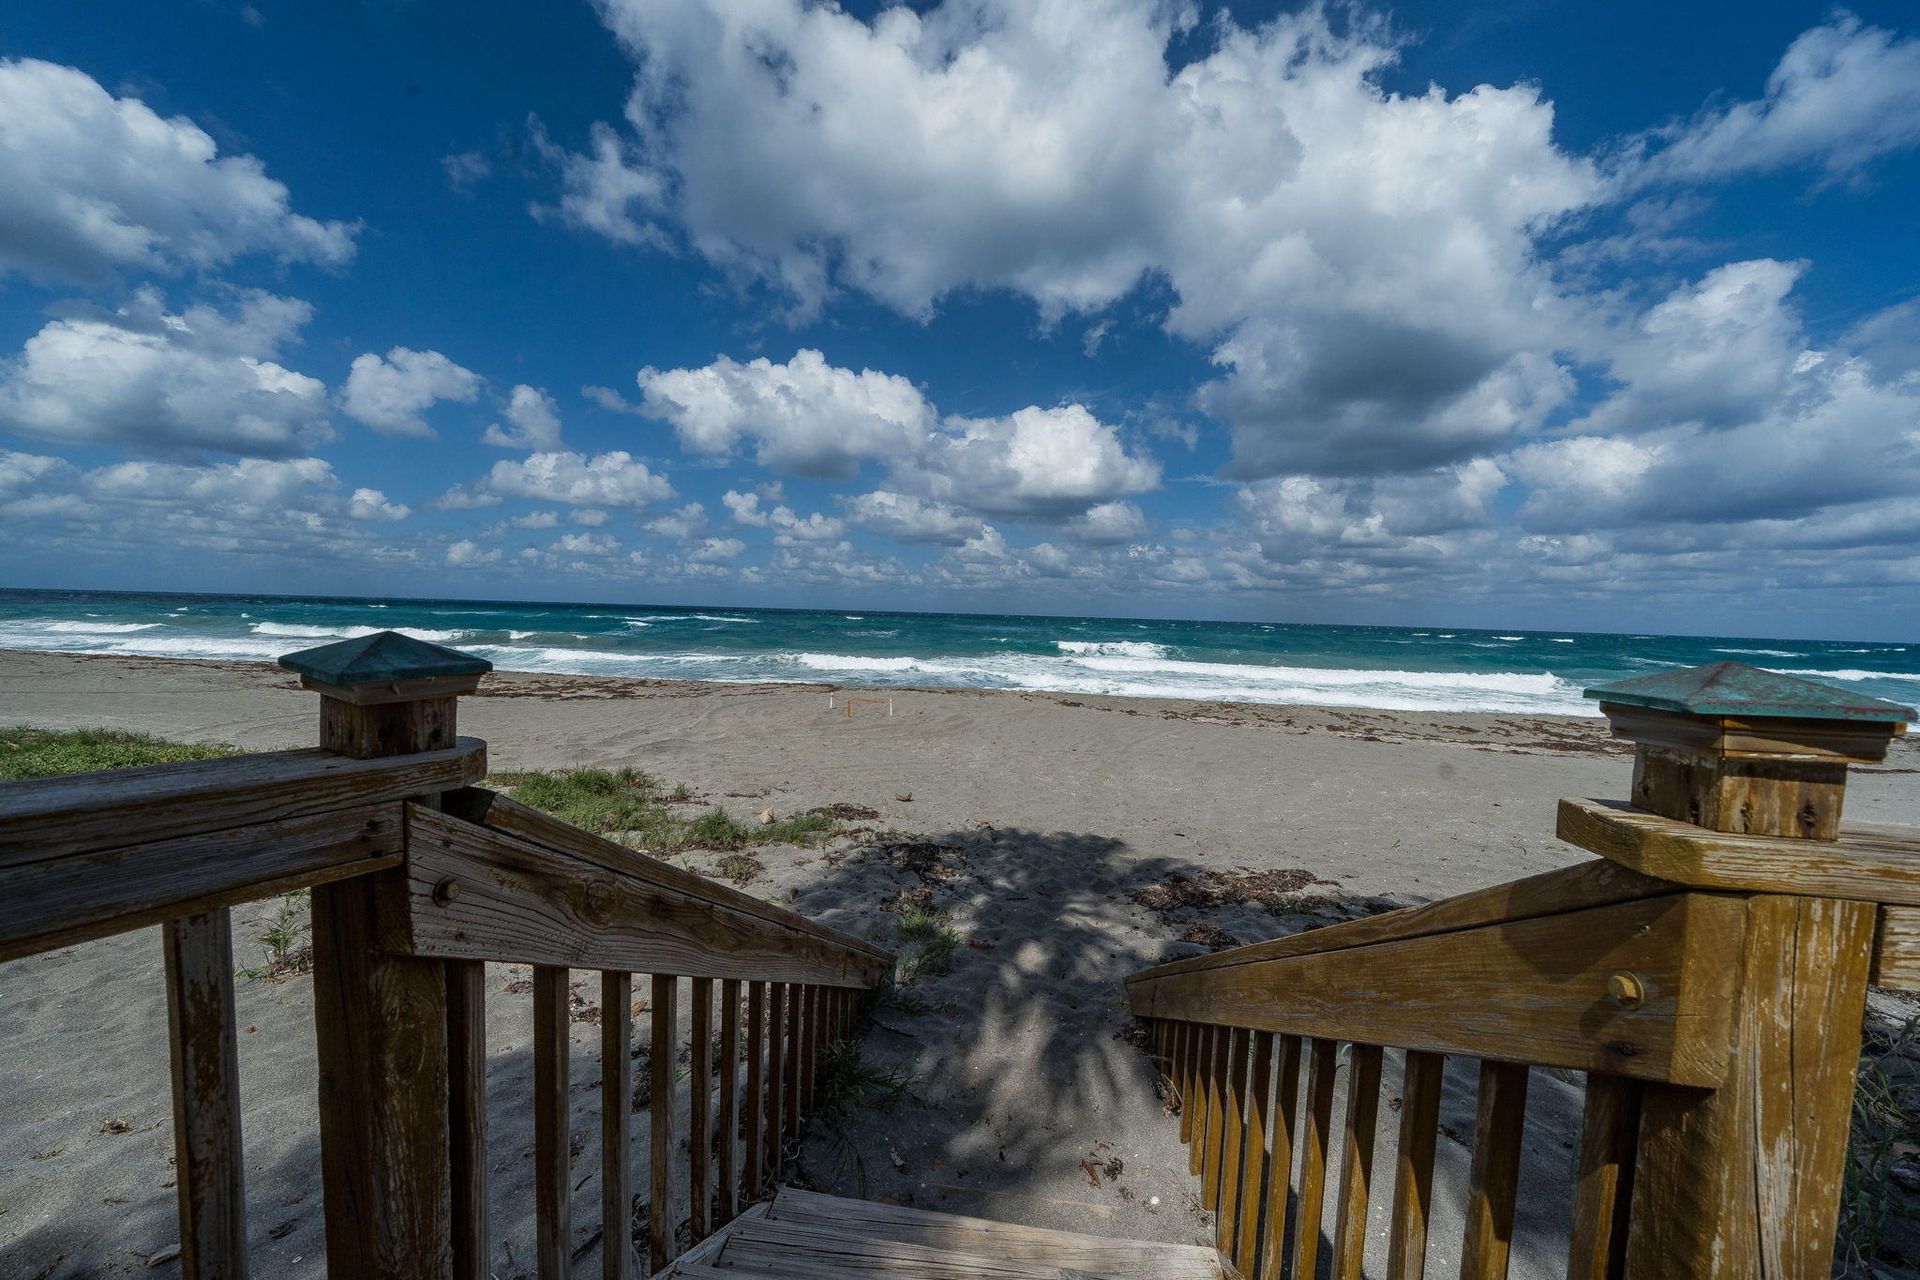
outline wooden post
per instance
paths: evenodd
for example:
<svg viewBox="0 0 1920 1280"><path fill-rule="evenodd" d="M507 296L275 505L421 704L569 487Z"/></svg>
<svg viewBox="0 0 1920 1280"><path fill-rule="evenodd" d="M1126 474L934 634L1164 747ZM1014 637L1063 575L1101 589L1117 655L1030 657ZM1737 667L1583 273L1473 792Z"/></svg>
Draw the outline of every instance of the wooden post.
<svg viewBox="0 0 1920 1280"><path fill-rule="evenodd" d="M226 908L167 921L162 931L167 986L173 1091L174 1146L182 1273L189 1280L247 1280L248 1258L230 919Z"/></svg>
<svg viewBox="0 0 1920 1280"><path fill-rule="evenodd" d="M471 1186L454 1194L451 1108L466 1116L484 1112L476 1097L451 1097L447 966L384 949L405 891L404 872L394 871L318 885L311 895L322 1168L329 1274L361 1278L453 1276L454 1204L485 1204ZM471 691L492 664L389 631L285 656L280 665L299 673L305 686L321 693L320 747L355 759L403 755L455 745L457 695ZM477 1088L484 1071L462 1070L464 1087ZM462 1160L471 1177L483 1177L485 1164ZM470 1129L460 1126L462 1147L470 1151Z"/></svg>

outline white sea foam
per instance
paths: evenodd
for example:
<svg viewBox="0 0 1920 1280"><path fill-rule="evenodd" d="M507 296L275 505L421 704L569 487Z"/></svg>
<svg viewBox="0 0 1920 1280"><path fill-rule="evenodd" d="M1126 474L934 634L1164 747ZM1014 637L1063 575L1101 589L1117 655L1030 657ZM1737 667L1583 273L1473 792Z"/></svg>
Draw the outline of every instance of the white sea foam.
<svg viewBox="0 0 1920 1280"><path fill-rule="evenodd" d="M1920 683L1920 676L1910 674L1881 672L1856 669L1782 669L1779 673L1812 678L1853 682L1876 680L1887 680Z"/></svg>
<svg viewBox="0 0 1920 1280"><path fill-rule="evenodd" d="M1103 642L1071 641L1055 641L1056 646L1062 654L1073 656L1117 656L1143 658L1164 658L1169 651L1167 646L1155 643L1131 641Z"/></svg>
<svg viewBox="0 0 1920 1280"><path fill-rule="evenodd" d="M254 635L295 639L351 639L375 634L386 628L346 626L327 626L260 622L252 625L250 629ZM417 639L439 643L455 642L471 633L466 630L454 630L406 627L401 629L407 635Z"/></svg>
<svg viewBox="0 0 1920 1280"><path fill-rule="evenodd" d="M120 623L62 620L28 623L47 634L75 635L96 634L125 634L147 631L165 625L161 623Z"/></svg>
<svg viewBox="0 0 1920 1280"><path fill-rule="evenodd" d="M1494 639L1505 641L1521 641L1525 637L1518 635L1497 635Z"/></svg>
<svg viewBox="0 0 1920 1280"><path fill-rule="evenodd" d="M1808 656L1802 652L1763 648L1745 648L1729 647L1727 648L1716 648L1711 651L1724 654L1791 658ZM1852 652L1866 652L1864 649Z"/></svg>

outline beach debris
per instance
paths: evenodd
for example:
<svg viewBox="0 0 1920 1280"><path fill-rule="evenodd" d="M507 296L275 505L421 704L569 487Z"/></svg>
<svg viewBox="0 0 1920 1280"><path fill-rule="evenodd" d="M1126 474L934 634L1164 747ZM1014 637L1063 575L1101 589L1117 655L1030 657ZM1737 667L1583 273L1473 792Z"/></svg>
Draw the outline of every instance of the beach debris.
<svg viewBox="0 0 1920 1280"><path fill-rule="evenodd" d="M756 815L756 819L762 826L771 825L775 819L773 811L769 808L761 811Z"/></svg>
<svg viewBox="0 0 1920 1280"><path fill-rule="evenodd" d="M913 801L913 796L911 792L900 792L895 794L895 800L904 803L909 803Z"/></svg>
<svg viewBox="0 0 1920 1280"><path fill-rule="evenodd" d="M1215 925L1205 922L1197 922L1188 926L1180 935L1180 941L1203 945L1213 952L1238 946L1241 942L1234 935Z"/></svg>
<svg viewBox="0 0 1920 1280"><path fill-rule="evenodd" d="M1232 904L1257 905L1276 915L1290 914L1317 904L1317 900L1303 893L1311 886L1337 884L1302 868L1283 868L1232 874L1209 870L1195 877L1173 872L1162 882L1133 891L1129 896L1134 903L1161 914L1184 908L1212 909Z"/></svg>
<svg viewBox="0 0 1920 1280"><path fill-rule="evenodd" d="M887 1146L887 1154L890 1162L898 1172L906 1172L908 1167L904 1159L893 1146L890 1142Z"/></svg>
<svg viewBox="0 0 1920 1280"><path fill-rule="evenodd" d="M181 1254L181 1247L177 1244L160 1249L148 1257L146 1264L147 1269L155 1269L178 1260Z"/></svg>
<svg viewBox="0 0 1920 1280"><path fill-rule="evenodd" d="M947 856L959 852L952 847L928 840L907 838L890 842L880 847L880 852L892 866L916 875L924 882L945 882L956 878L957 873L946 864Z"/></svg>
<svg viewBox="0 0 1920 1280"><path fill-rule="evenodd" d="M1100 1167L1090 1159L1080 1161L1080 1166L1087 1174L1091 1186L1097 1187L1101 1184Z"/></svg>
<svg viewBox="0 0 1920 1280"><path fill-rule="evenodd" d="M807 811L808 813L824 815L840 821L864 821L880 819L882 815L879 810L866 805L843 802L837 802L830 804L816 807Z"/></svg>

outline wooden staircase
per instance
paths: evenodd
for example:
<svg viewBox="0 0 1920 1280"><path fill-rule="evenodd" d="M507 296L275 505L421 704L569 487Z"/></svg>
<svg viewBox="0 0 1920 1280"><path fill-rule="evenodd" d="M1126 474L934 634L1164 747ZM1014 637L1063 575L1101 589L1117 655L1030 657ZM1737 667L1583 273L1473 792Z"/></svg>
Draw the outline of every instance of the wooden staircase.
<svg viewBox="0 0 1920 1280"><path fill-rule="evenodd" d="M842 1277L892 1277L909 1280L1226 1280L1230 1275L1217 1251L1205 1247L1143 1242L1030 1227L924 1210L839 1198L783 1187L772 1200L754 1206L657 1276L662 1280L724 1280L736 1277L780 1277L784 1280L838 1280Z"/></svg>

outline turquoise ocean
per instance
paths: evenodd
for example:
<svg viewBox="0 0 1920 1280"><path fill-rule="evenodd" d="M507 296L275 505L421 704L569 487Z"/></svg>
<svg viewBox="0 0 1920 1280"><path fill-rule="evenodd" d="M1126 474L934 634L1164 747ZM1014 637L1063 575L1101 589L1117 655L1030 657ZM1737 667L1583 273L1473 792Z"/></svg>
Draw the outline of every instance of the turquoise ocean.
<svg viewBox="0 0 1920 1280"><path fill-rule="evenodd" d="M1421 627L1345 626L1072 617L666 607L474 601L0 591L0 648L265 662L291 651L388 627L483 656L507 670L655 679L1008 689L1430 711L1596 714L1580 691L1587 685L1673 668L1731 659L1825 681L1845 689L1913 705L1920 702L1920 644Z"/></svg>

